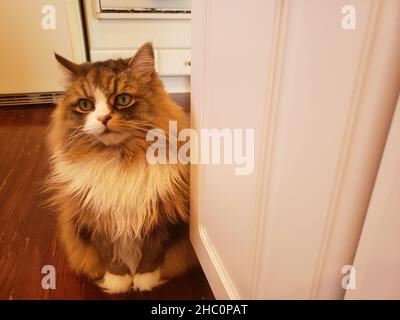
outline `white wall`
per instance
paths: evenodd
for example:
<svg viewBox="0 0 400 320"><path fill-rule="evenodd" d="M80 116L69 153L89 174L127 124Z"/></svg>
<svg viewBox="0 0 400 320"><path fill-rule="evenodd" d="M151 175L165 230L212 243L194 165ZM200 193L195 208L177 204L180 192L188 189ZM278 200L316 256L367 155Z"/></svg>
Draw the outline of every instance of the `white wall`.
<svg viewBox="0 0 400 320"><path fill-rule="evenodd" d="M1 41L0 78L0 94L51 91L61 90L59 69L54 58L54 51L70 59L74 58L70 33L68 25L66 1L62 0L37 0L33 1L19 0L1 0L0 5L0 37ZM41 25L42 15L41 11L43 5L53 5L56 10L56 30L44 30Z"/></svg>

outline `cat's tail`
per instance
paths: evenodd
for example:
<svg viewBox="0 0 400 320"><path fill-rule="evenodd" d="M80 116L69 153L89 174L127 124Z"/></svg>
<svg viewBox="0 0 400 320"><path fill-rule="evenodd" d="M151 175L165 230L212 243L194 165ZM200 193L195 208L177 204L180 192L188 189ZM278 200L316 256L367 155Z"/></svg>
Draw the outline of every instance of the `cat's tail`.
<svg viewBox="0 0 400 320"><path fill-rule="evenodd" d="M198 260L189 239L185 237L175 243L168 248L164 257L164 259L160 266L154 271L141 274L136 273L133 282L133 289L141 291L148 291L166 282L170 279L183 274L199 264Z"/></svg>
<svg viewBox="0 0 400 320"><path fill-rule="evenodd" d="M185 273L185 272L198 265L199 263L196 255L189 239L185 237L171 246L167 250L163 261L160 267L160 278L166 280L180 275Z"/></svg>

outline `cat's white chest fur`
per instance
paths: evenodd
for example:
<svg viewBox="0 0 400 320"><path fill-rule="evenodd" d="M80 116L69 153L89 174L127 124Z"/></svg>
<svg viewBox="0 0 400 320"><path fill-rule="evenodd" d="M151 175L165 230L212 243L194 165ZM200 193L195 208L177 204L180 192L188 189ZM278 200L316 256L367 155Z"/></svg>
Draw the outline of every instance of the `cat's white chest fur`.
<svg viewBox="0 0 400 320"><path fill-rule="evenodd" d="M166 196L170 190L171 185L180 173L175 166L165 165L150 165L144 160L136 163L130 167L124 167L118 159L111 159L107 161L97 159L73 162L67 160L59 153L55 158L53 170L53 179L66 185L66 192L81 199L81 205L85 208L89 208L98 215L107 214L112 214L119 233L123 233L126 227L133 227L138 232L145 220L157 210L157 198Z"/></svg>

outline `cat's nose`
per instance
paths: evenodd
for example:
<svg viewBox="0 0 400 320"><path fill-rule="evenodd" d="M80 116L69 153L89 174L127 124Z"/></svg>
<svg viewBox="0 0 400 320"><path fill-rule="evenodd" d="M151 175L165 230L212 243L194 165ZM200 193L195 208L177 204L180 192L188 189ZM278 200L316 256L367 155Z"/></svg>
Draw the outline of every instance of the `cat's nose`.
<svg viewBox="0 0 400 320"><path fill-rule="evenodd" d="M98 115L96 118L97 120L101 122L102 122L105 126L110 119L111 119L111 115Z"/></svg>

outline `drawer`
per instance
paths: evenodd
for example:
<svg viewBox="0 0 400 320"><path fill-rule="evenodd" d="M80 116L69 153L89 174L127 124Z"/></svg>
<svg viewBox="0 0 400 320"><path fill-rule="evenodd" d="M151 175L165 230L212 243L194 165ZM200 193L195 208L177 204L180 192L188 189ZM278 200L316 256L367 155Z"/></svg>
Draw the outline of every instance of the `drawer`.
<svg viewBox="0 0 400 320"><path fill-rule="evenodd" d="M127 49L123 50L90 50L90 54L91 60L92 62L108 60L108 59L129 58L133 56L134 56L137 51L137 49ZM155 61L155 68L158 72L158 51L154 49Z"/></svg>
<svg viewBox="0 0 400 320"><path fill-rule="evenodd" d="M155 56L155 67L161 76L186 76L190 75L190 68L191 50L154 50ZM110 59L123 58L127 58L131 57L136 53L137 49L125 50L90 50L90 56L92 62L105 60Z"/></svg>
<svg viewBox="0 0 400 320"><path fill-rule="evenodd" d="M190 75L191 54L191 50L158 50L158 61L159 71L160 75L171 76L183 76Z"/></svg>
<svg viewBox="0 0 400 320"><path fill-rule="evenodd" d="M167 92L190 92L190 78L186 75L190 75L190 66L187 66L187 62L190 61L190 50L154 50L155 56L155 66L161 77ZM91 62L102 61L109 59L124 58L132 57L136 53L137 49L126 49L122 50L90 50ZM163 52L163 72L160 72L160 53Z"/></svg>
<svg viewBox="0 0 400 320"><path fill-rule="evenodd" d="M108 59L127 58L131 57L135 54L137 50L135 49L131 49L133 50L90 50L90 54L91 60L92 62L108 60Z"/></svg>

